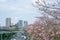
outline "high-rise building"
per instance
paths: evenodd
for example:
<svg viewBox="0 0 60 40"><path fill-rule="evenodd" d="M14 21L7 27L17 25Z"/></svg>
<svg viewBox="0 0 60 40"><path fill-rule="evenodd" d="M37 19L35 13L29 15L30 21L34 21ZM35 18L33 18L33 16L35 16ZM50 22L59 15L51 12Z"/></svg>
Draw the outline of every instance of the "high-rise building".
<svg viewBox="0 0 60 40"><path fill-rule="evenodd" d="M24 26L27 26L28 24L28 22L26 21L24 21Z"/></svg>
<svg viewBox="0 0 60 40"><path fill-rule="evenodd" d="M6 27L10 27L11 25L11 18L6 18Z"/></svg>
<svg viewBox="0 0 60 40"><path fill-rule="evenodd" d="M19 28L29 25L28 24L28 22L26 21L20 20L16 23L18 24L14 24Z"/></svg>
<svg viewBox="0 0 60 40"><path fill-rule="evenodd" d="M19 28L21 28L23 25L23 20L19 20L17 23L18 24L14 24Z"/></svg>

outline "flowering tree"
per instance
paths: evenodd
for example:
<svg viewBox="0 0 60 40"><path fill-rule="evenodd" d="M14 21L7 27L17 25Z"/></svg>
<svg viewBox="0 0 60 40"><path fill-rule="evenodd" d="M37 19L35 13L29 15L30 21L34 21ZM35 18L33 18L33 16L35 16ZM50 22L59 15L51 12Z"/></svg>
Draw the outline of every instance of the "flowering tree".
<svg viewBox="0 0 60 40"><path fill-rule="evenodd" d="M44 17L38 17L39 20L37 20L32 24L27 26L25 30L28 32L31 38L30 40L60 40L60 24L56 24L58 23L54 18Z"/></svg>
<svg viewBox="0 0 60 40"><path fill-rule="evenodd" d="M47 16L41 17L36 17L39 19L37 20L32 24L27 26L26 29L26 30L29 34L31 38L30 40L60 40L60 8L59 4L60 6L60 1L58 0L53 0L53 3L52 0L36 0L34 4L33 4L35 8L36 6L39 10L39 11L44 13L44 15L48 15L49 17L49 15L53 17L54 18L45 17Z"/></svg>
<svg viewBox="0 0 60 40"><path fill-rule="evenodd" d="M58 20L60 20L60 0L36 0L34 4L33 3L34 7L37 7L41 13L43 10L44 13L49 15L53 17Z"/></svg>

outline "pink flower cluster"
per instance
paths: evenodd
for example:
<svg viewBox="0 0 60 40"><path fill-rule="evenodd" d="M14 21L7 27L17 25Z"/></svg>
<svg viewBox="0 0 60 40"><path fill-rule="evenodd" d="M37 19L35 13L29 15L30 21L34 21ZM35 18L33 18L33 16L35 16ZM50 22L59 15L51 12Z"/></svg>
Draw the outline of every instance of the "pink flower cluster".
<svg viewBox="0 0 60 40"><path fill-rule="evenodd" d="M28 32L31 37L31 40L41 40L39 39L44 40L51 40L53 38L54 38L55 34L56 36L60 35L60 27L56 22L55 20L50 18L43 17L41 18L45 20L42 21L46 22L44 23L48 25L44 25L40 23L41 19L39 17L40 21L35 21L34 24L28 25L26 28L27 33ZM52 25L52 23L53 23L53 24ZM57 40L58 40L58 39L57 38ZM53 40L54 40L54 39L53 39Z"/></svg>
<svg viewBox="0 0 60 40"><path fill-rule="evenodd" d="M60 31L57 31L56 34L59 35L60 33Z"/></svg>

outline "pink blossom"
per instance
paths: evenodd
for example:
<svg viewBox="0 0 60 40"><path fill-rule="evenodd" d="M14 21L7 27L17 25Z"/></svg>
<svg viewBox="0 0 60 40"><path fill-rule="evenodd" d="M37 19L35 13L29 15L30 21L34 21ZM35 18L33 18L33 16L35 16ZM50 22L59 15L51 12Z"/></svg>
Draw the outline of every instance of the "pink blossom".
<svg viewBox="0 0 60 40"><path fill-rule="evenodd" d="M60 34L60 31L57 31L56 33L57 35Z"/></svg>
<svg viewBox="0 0 60 40"><path fill-rule="evenodd" d="M44 27L40 28L43 29L44 29Z"/></svg>

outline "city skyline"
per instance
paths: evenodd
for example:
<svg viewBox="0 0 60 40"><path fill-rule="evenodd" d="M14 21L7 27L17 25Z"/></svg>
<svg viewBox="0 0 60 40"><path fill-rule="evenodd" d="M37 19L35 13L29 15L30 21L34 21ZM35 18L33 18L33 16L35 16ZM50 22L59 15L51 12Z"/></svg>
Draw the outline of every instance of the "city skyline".
<svg viewBox="0 0 60 40"><path fill-rule="evenodd" d="M32 2L32 0L0 0L0 25L6 25L4 23L6 22L4 20L6 19L4 18L11 17L11 19L13 23L13 24L17 23L17 21L21 19L22 20L26 20L30 23L29 24L33 23L33 21L34 21L36 16L40 16L40 14L37 10L36 12L37 9L33 7Z"/></svg>
<svg viewBox="0 0 60 40"><path fill-rule="evenodd" d="M8 27L15 25L20 21L23 21L22 22L24 27L25 24L25 26L28 25L28 21L24 20L20 20L22 19L18 20L14 25L13 23L10 17L5 19L5 23L4 24L6 25L0 25L1 26L5 27L3 26ZM21 22L20 23L19 25L22 25Z"/></svg>

